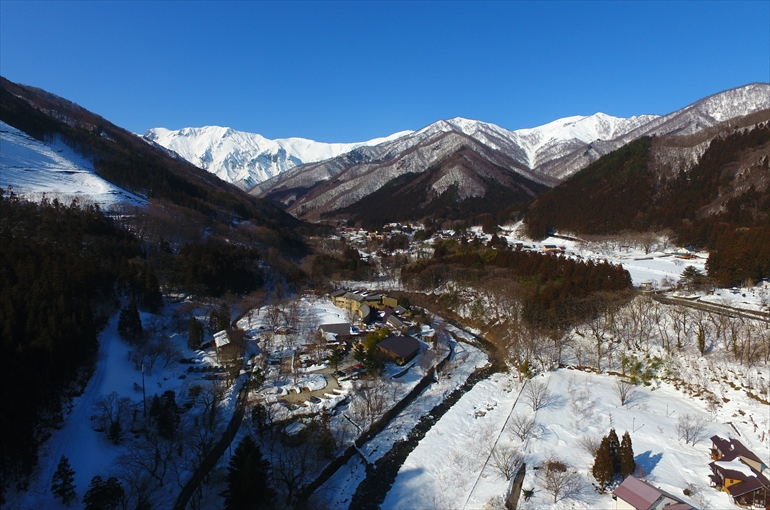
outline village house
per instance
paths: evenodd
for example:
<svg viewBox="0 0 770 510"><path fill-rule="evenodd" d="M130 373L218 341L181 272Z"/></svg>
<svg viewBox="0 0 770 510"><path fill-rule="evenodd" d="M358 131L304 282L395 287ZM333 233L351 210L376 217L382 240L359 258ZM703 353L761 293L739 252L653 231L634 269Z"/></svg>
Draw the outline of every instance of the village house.
<svg viewBox="0 0 770 510"><path fill-rule="evenodd" d="M231 328L214 333L214 343L218 361L220 364L231 363L243 357L244 347L244 339L246 335L244 331L232 328Z"/></svg>
<svg viewBox="0 0 770 510"><path fill-rule="evenodd" d="M692 506L665 492L647 483L632 476L628 476L624 480L612 493L613 505L613 510L660 510L665 508L667 510L693 510Z"/></svg>
<svg viewBox="0 0 770 510"><path fill-rule="evenodd" d="M732 497L735 504L746 507L770 508L770 471L766 463L736 439L728 439L713 435L712 440L711 458L715 461L709 464L713 474L709 476L711 485L727 493Z"/></svg>
<svg viewBox="0 0 770 510"><path fill-rule="evenodd" d="M332 335L337 342L344 342L354 336L351 328L351 324L347 322L343 323L322 324L319 328L319 331L326 336Z"/></svg>
<svg viewBox="0 0 770 510"><path fill-rule="evenodd" d="M420 342L416 339L410 336L388 336L376 345L385 356L399 365L403 365L419 353L420 347Z"/></svg>

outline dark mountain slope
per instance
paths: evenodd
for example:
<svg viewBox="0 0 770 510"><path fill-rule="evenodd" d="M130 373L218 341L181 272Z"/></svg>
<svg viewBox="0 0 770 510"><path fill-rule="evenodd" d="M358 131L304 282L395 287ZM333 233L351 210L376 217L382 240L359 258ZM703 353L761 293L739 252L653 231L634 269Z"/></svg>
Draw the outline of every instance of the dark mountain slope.
<svg viewBox="0 0 770 510"><path fill-rule="evenodd" d="M560 185L537 198L529 210L525 220L531 236L540 238L555 230L580 234L609 235L625 230L645 231L671 229L676 234L678 243L702 247L712 252L708 265L709 274L723 284L734 284L746 278L763 278L770 274L770 127L766 121L770 114L767 110L761 118L766 119L751 127L735 128L740 122L724 125L712 140L702 140L703 136L642 138L601 158Z"/></svg>
<svg viewBox="0 0 770 510"><path fill-rule="evenodd" d="M376 191L355 203L340 210L323 214L322 218L350 218L367 226L378 227L385 223L428 217L450 220L470 220L481 215L508 216L511 207L530 200L549 188L494 164L467 146L461 146L458 150L442 161L434 165L422 173L407 173L393 179Z"/></svg>
<svg viewBox="0 0 770 510"><path fill-rule="evenodd" d="M166 151L147 143L141 138L67 100L36 88L15 84L0 77L0 119L40 140L59 137L70 146L93 161L98 175L119 186L155 201L166 202L201 213L215 221L227 223L235 218L248 220L273 232L284 246L298 253L306 251L303 244L294 231L303 224L268 201L251 196L211 174L171 155Z"/></svg>

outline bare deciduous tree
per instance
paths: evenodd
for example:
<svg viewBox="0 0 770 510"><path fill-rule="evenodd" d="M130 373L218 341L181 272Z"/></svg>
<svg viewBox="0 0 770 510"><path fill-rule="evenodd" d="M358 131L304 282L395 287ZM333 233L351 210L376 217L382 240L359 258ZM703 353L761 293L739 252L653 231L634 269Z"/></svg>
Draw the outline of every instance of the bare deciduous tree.
<svg viewBox="0 0 770 510"><path fill-rule="evenodd" d="M579 474L576 470L570 468L563 462L555 458L550 458L542 465L538 471L538 481L542 488L553 495L553 504L562 499L576 496L583 490L583 483Z"/></svg>
<svg viewBox="0 0 770 510"><path fill-rule="evenodd" d="M534 429L535 421L535 417L517 413L511 417L510 426L511 432L522 441L526 441Z"/></svg>
<svg viewBox="0 0 770 510"><path fill-rule="evenodd" d="M493 449L490 459L490 463L497 473L503 476L506 480L510 480L513 475L517 472L523 463L523 457L519 451L509 446L505 446Z"/></svg>
<svg viewBox="0 0 770 510"><path fill-rule="evenodd" d="M593 457L596 457L596 455L600 446L601 440L595 436L582 436L577 441L578 446Z"/></svg>
<svg viewBox="0 0 770 510"><path fill-rule="evenodd" d="M357 420L366 424L366 426L370 426L378 419L385 409L386 403L388 400L388 392L384 383L375 381L368 385L363 385L359 388L351 402L349 409L351 413Z"/></svg>
<svg viewBox="0 0 770 510"><path fill-rule="evenodd" d="M625 380L621 379L617 379L615 382L614 389L615 394L617 395L620 401L621 406L624 406L629 403L633 400L636 393L635 389L635 385Z"/></svg>
<svg viewBox="0 0 770 510"><path fill-rule="evenodd" d="M686 444L690 444L694 446L706 436L706 421L696 416L693 416L689 414L679 415L677 426L677 432L679 440L684 440Z"/></svg>
<svg viewBox="0 0 770 510"><path fill-rule="evenodd" d="M552 401L553 397L552 393L547 388L547 384L543 381L534 379L527 382L522 394L534 412L548 405Z"/></svg>
<svg viewBox="0 0 770 510"><path fill-rule="evenodd" d="M102 397L96 401L94 409L95 414L100 430L108 431L117 422L122 429L125 423L129 421L133 410L137 404L127 397L120 397L117 392L113 392L108 395Z"/></svg>

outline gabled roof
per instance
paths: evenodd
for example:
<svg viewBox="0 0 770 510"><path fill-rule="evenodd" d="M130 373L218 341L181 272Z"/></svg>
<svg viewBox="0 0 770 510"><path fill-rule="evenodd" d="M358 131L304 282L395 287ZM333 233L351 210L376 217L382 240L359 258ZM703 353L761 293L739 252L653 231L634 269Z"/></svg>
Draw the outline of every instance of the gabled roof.
<svg viewBox="0 0 770 510"><path fill-rule="evenodd" d="M723 478L729 478L741 481L725 488L734 498L754 491L763 487L770 490L770 481L763 475L753 470L746 464L741 461L736 459L731 461L716 461L709 464L714 472L719 471Z"/></svg>
<svg viewBox="0 0 770 510"><path fill-rule="evenodd" d="M348 292L343 296L346 300L347 299L359 302L363 301L363 296L357 293L352 292Z"/></svg>
<svg viewBox="0 0 770 510"><path fill-rule="evenodd" d="M736 439L728 439L715 435L710 438L715 448L717 448L723 457L719 460L727 461L731 461L739 457L745 457L760 464L764 464L753 452L745 447L741 442Z"/></svg>
<svg viewBox="0 0 770 510"><path fill-rule="evenodd" d="M318 328L325 333L331 333L340 336L351 336L351 324L346 322L344 323L323 324Z"/></svg>
<svg viewBox="0 0 770 510"><path fill-rule="evenodd" d="M214 342L217 348L221 347L230 343L231 341L227 331L225 330L221 330L213 335Z"/></svg>
<svg viewBox="0 0 770 510"><path fill-rule="evenodd" d="M333 298L342 296L348 292L342 288L331 293L330 296Z"/></svg>
<svg viewBox="0 0 770 510"><path fill-rule="evenodd" d="M392 353L399 357L408 358L420 350L420 341L410 336L406 335L404 336L391 336L387 337L377 344L379 347Z"/></svg>
<svg viewBox="0 0 770 510"><path fill-rule="evenodd" d="M668 498L674 503L664 508L670 509L687 510L692 510L692 506L681 501L667 493L656 488L651 485L632 476L628 476L613 492L613 494L638 510L648 510L662 498Z"/></svg>
<svg viewBox="0 0 770 510"><path fill-rule="evenodd" d="M632 476L628 476L612 493L637 509L648 510L663 494L654 487L642 481L637 479Z"/></svg>

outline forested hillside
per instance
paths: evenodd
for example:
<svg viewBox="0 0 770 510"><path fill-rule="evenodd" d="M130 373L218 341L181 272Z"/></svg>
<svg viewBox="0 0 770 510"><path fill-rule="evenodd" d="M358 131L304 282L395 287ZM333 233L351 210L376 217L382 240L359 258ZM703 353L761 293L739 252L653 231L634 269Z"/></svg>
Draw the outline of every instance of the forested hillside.
<svg viewBox="0 0 770 510"><path fill-rule="evenodd" d="M587 318L595 312L589 303L596 294L622 293L632 288L630 274L620 266L605 262L581 261L570 258L535 252L509 249L504 241L494 236L487 247L479 243L457 243L451 240L443 241L436 245L433 258L418 261L402 269L402 282L410 289L430 292L447 282L455 282L467 288L489 285L499 285L501 281L512 288L511 295L522 305L522 317L533 327L543 329L562 329ZM442 294L443 306L450 311L454 309L453 301L457 296L450 292ZM622 300L621 295L617 294L617 299Z"/></svg>
<svg viewBox="0 0 770 510"><path fill-rule="evenodd" d="M213 175L171 155L165 150L151 145L139 137L65 99L35 88L18 85L0 77L0 119L39 140L58 138L92 161L99 176L125 189L146 197L155 203L176 206L175 213L180 216L181 208L203 215L209 222L228 224L234 219L247 220L261 229L258 241L275 247L292 256L307 254L307 248L296 231L304 225L269 202L249 195Z"/></svg>
<svg viewBox="0 0 770 510"><path fill-rule="evenodd" d="M555 188L537 198L528 212L525 220L530 234L538 239L553 231L600 235L616 234L624 230L643 231L672 229L679 245L693 245L710 251L708 273L721 285L734 285L748 278L759 279L770 276L770 247L766 241L770 236L768 221L770 217L770 126L765 122L754 127L729 131L714 138L693 168L662 168L651 163L653 152L670 142L645 137L607 155Z"/></svg>
<svg viewBox="0 0 770 510"><path fill-rule="evenodd" d="M60 398L73 391L75 380L86 380L98 349L96 336L121 295L132 296L148 308L157 308L161 297L150 267L144 263L138 240L116 226L95 207L66 206L57 202L37 204L25 203L4 196L0 188L0 315L0 409L0 473L4 479L27 472L35 463L37 447L46 429L60 419Z"/></svg>

